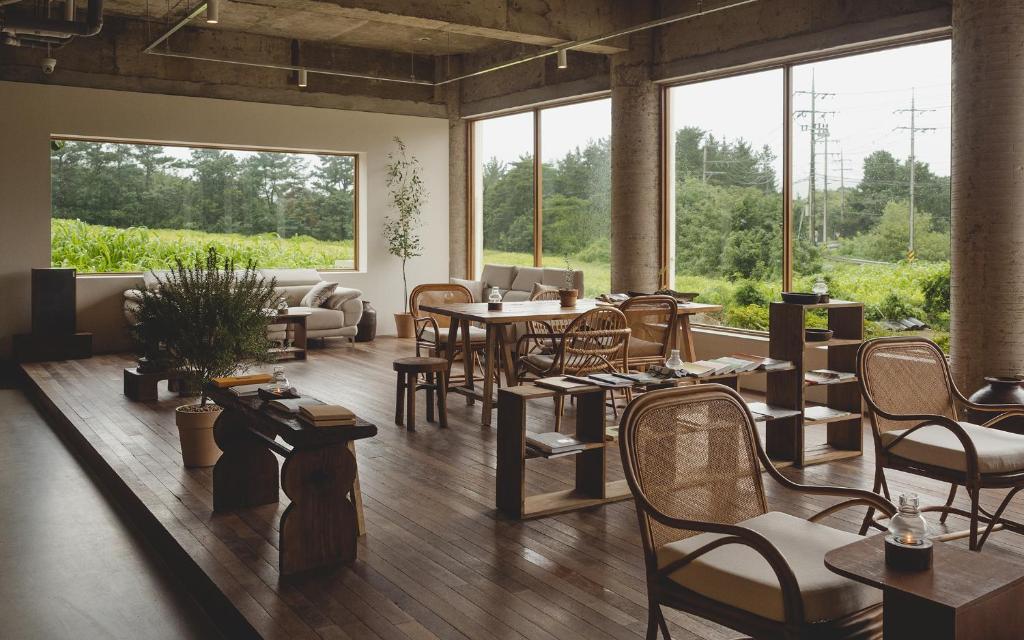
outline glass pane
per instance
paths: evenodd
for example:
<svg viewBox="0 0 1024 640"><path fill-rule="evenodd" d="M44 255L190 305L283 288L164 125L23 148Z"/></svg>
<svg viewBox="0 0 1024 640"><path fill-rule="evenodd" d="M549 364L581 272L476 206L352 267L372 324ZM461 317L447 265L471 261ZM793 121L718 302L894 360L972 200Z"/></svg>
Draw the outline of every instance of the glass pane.
<svg viewBox="0 0 1024 640"><path fill-rule="evenodd" d="M565 268L567 264L584 271L584 295L592 296L610 291L610 214L611 180L610 152L611 110L610 98L542 110L541 115L541 148L543 167L543 208L542 263L545 267Z"/></svg>
<svg viewBox="0 0 1024 640"><path fill-rule="evenodd" d="M477 252L482 248L482 259L476 259L478 272L487 263L533 266L534 236L533 113L524 113L478 121L474 125L474 172L476 183L474 190L479 227L483 235L478 241Z"/></svg>
<svg viewBox="0 0 1024 640"><path fill-rule="evenodd" d="M334 269L354 269L355 185L355 156L343 156L65 140L51 140L52 264L88 272L135 272L173 267L176 258L188 258L212 245L241 265L253 258L259 267L304 267Z"/></svg>
<svg viewBox="0 0 1024 640"><path fill-rule="evenodd" d="M780 69L671 88L670 93L671 142L675 181L670 201L674 206L674 288L678 291L699 293L697 301L724 305L724 313L698 319L703 322L757 330L768 329L768 301L778 299L782 280L782 250L783 200L781 191L783 143L783 74Z"/></svg>
<svg viewBox="0 0 1024 640"><path fill-rule="evenodd" d="M911 318L925 322L931 328L923 332L945 345L948 341L950 222L950 118L951 56L949 41L905 47L800 66L793 69L794 141L794 289L807 291L819 277L827 282L832 296L865 302L868 335L904 333Z"/></svg>

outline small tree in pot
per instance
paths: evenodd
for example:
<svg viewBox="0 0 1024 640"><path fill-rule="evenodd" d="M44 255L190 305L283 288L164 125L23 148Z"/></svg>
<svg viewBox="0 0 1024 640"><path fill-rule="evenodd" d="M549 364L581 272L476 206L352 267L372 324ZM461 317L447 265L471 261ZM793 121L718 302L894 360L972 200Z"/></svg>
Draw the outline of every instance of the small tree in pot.
<svg viewBox="0 0 1024 640"><path fill-rule="evenodd" d="M269 359L270 341L266 338L267 310L274 308L277 297L273 280L268 283L259 275L251 260L242 271L236 271L234 261L220 256L212 246L205 256L196 255L193 264L187 266L181 259L176 260L176 267L164 278L157 277L159 285L154 291L144 291L138 303L138 323L132 331L141 345L161 344L168 364L176 370L182 395L200 394L200 403L176 407L176 417L185 466L211 466L219 456L219 450L214 443L212 429L221 409L208 401L204 390L211 378L232 375Z"/></svg>
<svg viewBox="0 0 1024 640"><path fill-rule="evenodd" d="M414 323L408 307L409 297L406 268L408 260L422 255L422 241L418 233L421 210L427 200L427 193L420 176L421 165L416 157L407 155L406 146L400 138L395 136L394 140L398 147L398 153L389 153L386 168L389 203L398 215L386 217L383 228L383 236L388 246L389 253L401 259L402 267L404 302L402 314L394 314L398 337L414 337Z"/></svg>

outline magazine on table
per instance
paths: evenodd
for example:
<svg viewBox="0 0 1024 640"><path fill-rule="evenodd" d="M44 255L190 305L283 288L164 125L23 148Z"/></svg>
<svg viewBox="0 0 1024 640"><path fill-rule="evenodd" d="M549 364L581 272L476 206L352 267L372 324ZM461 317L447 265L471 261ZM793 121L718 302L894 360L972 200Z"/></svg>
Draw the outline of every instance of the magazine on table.
<svg viewBox="0 0 1024 640"><path fill-rule="evenodd" d="M539 433L527 432L526 437L526 443L533 448L547 454L557 454L584 449L585 443L571 436L557 432L549 432Z"/></svg>

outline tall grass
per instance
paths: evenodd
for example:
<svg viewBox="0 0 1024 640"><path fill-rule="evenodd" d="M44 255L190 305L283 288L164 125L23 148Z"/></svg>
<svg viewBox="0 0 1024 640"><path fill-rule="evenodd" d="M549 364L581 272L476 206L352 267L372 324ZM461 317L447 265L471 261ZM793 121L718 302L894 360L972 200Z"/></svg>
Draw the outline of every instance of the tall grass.
<svg viewBox="0 0 1024 640"><path fill-rule="evenodd" d="M286 267L325 268L352 268L354 257L353 241L322 241L306 236L283 238L271 233L251 236L227 233L212 233L188 230L159 230L137 227L121 228L88 224L78 220L54 219L52 223L51 264L55 266L76 268L80 272L135 272L172 268L177 257L188 258L196 253L203 254L213 245L222 256L233 258L237 264L243 265L252 258L260 268Z"/></svg>

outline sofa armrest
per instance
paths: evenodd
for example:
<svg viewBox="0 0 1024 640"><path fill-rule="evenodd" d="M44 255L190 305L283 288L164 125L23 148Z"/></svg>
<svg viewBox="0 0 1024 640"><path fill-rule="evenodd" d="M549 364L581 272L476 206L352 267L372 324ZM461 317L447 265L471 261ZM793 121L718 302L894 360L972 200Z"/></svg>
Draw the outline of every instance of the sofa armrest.
<svg viewBox="0 0 1024 640"><path fill-rule="evenodd" d="M361 298L357 297L346 300L339 309L344 315L343 327L355 326L361 318L363 313L363 306Z"/></svg>
<svg viewBox="0 0 1024 640"><path fill-rule="evenodd" d="M333 293L322 305L324 308L328 308L336 310L342 310L343 305L352 300L359 300L363 293L359 290L338 286ZM360 308L361 310L361 301Z"/></svg>

